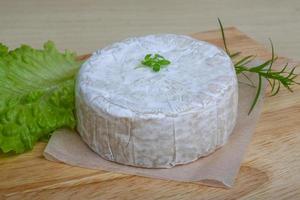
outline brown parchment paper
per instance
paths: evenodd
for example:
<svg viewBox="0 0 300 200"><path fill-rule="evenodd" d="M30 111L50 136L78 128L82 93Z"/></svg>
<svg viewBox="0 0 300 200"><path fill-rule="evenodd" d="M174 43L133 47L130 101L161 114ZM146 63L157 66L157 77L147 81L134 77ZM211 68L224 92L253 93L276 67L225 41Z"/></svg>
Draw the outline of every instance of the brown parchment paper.
<svg viewBox="0 0 300 200"><path fill-rule="evenodd" d="M50 161L61 162L71 165L86 168L104 170L115 172L135 175L162 179L186 182L194 182L211 186L229 188L233 186L235 178L238 173L244 154L253 134L255 127L260 115L261 111L264 93L265 90L263 89L257 104L249 116L248 112L256 92L256 88L250 86L246 83L250 83L243 77L239 75L239 94L238 117L235 128L227 144L220 148L210 155L189 164L177 166L169 169L152 169L140 168L118 164L113 162L107 161L103 159L95 153L83 142L78 134L66 129L59 130L54 133L44 151L44 157ZM256 85L258 81L255 74L248 74ZM262 88L265 88L265 80Z"/></svg>

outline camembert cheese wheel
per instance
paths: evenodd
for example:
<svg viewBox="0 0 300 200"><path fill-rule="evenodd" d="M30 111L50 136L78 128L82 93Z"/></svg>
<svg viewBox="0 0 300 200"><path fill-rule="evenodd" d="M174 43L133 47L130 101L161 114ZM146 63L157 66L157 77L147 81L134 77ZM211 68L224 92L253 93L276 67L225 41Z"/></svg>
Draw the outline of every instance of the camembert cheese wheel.
<svg viewBox="0 0 300 200"><path fill-rule="evenodd" d="M176 165L189 163L209 154L226 143L235 125L237 115L238 95L238 87L236 75L231 59L223 50L209 43L197 40L187 36L171 34L159 34L131 38L113 44L97 51L84 63L79 72L76 84L76 113L78 122L77 129L82 138L89 147L103 158L108 160L127 165L151 168L169 168ZM141 62L147 54L159 54L171 62L168 66L161 68L160 72L155 72L151 68L143 66Z"/></svg>

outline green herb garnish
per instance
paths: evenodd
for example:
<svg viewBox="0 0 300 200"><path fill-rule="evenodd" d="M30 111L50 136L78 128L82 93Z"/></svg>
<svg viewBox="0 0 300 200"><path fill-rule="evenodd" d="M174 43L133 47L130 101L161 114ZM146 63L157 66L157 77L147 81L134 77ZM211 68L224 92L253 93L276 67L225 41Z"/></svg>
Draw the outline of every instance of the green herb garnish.
<svg viewBox="0 0 300 200"><path fill-rule="evenodd" d="M162 56L158 54L154 54L154 56L151 55L153 54L147 54L141 62L144 66L152 68L152 70L156 72L160 71L161 68L165 67L171 63L170 61L166 59Z"/></svg>
<svg viewBox="0 0 300 200"><path fill-rule="evenodd" d="M246 56L238 59L237 58L242 52L238 52L231 54L228 49L224 32L223 26L219 18L218 19L221 31L224 47L226 52L233 60L235 69L237 74L241 74L246 77L249 82L254 86L253 82L251 80L244 72L256 73L258 76L258 80L259 80L256 94L248 114L250 114L257 102L262 88L262 78L265 78L271 86L271 96L277 95L282 85L287 89L292 92L291 86L295 84L300 84L295 80L298 75L294 73L296 67L292 67L289 71L288 62L280 71L276 71L272 69L273 63L277 60L278 56L275 56L273 44L270 39L272 55L270 59L261 64L257 66L250 66L252 67L245 66L255 59L255 56L253 55Z"/></svg>

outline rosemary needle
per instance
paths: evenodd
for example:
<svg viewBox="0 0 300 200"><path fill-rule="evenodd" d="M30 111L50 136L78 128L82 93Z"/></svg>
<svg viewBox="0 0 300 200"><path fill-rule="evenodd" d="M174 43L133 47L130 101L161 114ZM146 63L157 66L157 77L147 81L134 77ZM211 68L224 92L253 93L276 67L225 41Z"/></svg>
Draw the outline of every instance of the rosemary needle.
<svg viewBox="0 0 300 200"><path fill-rule="evenodd" d="M246 65L255 59L255 56L253 55L246 56L241 58L234 63L236 74L241 74L245 76L249 82L253 85L253 83L249 77L244 72L256 73L258 76L258 84L256 94L254 98L248 114L249 115L252 111L257 103L262 89L262 78L266 79L271 87L271 96L275 96L279 91L282 86L292 92L291 86L295 84L300 84L295 80L298 75L294 73L296 67L294 67L290 70L288 70L288 62L280 71L276 71L272 69L273 63L278 59L275 55L274 48L272 41L270 40L272 54L270 59L259 65L250 67ZM226 40L223 26L220 19L218 17L218 22L220 27L224 48L227 54L233 59L239 56L242 52L238 52L231 54L228 48Z"/></svg>

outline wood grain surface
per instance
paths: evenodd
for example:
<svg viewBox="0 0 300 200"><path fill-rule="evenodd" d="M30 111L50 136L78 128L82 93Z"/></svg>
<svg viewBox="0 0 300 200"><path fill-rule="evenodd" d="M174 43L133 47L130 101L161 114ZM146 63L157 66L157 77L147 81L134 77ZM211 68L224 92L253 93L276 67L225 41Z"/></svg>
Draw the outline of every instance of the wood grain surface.
<svg viewBox="0 0 300 200"><path fill-rule="evenodd" d="M60 49L71 49L81 54L94 51L100 47L128 37L156 33L172 33L183 34L214 29L218 28L217 17L221 18L225 26L235 26L244 32L253 37L262 44L268 45L268 37L272 38L277 52L282 55L297 59L300 54L300 0L294 0L183 0L83 0L59 0L54 1L34 0L0 0L0 38L2 42L13 48L17 47L21 44L29 44L37 48L41 47L46 40L53 40Z"/></svg>
<svg viewBox="0 0 300 200"><path fill-rule="evenodd" d="M41 142L30 152L17 156L0 155L0 199L144 199L251 199L289 199L296 200L300 198L300 86L295 86L293 95L283 89L276 97L266 97L263 112L237 178L235 186L230 190L209 187L190 183L160 180L128 175L79 168L48 161L43 158L42 153L46 144ZM255 54L258 58L267 59L271 54L262 46L235 28L227 28L226 33L230 49L243 52L245 54ZM192 34L192 36L221 46L220 32L215 31ZM294 65L300 64L281 56L274 67L278 67L287 61Z"/></svg>

